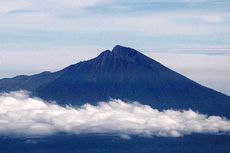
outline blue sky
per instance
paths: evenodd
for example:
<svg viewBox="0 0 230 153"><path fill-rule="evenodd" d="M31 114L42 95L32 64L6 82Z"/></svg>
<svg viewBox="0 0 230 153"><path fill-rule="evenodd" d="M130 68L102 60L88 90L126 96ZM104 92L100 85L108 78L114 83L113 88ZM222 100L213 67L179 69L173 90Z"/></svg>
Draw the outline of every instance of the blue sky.
<svg viewBox="0 0 230 153"><path fill-rule="evenodd" d="M154 49L163 48L230 48L229 42L230 38L230 31L228 27L230 27L230 2L227 0L131 0L87 0L83 2L76 0L45 0L41 2L37 0L13 0L9 1L5 0L0 0L0 40L2 48L9 50L16 48L29 49L34 47L43 49L56 47L83 48L90 45L95 48L107 48L119 43L124 45L131 46L138 48Z"/></svg>
<svg viewBox="0 0 230 153"><path fill-rule="evenodd" d="M5 77L10 77L19 74L30 74L39 72L45 70L49 70L53 71L72 63L90 58L97 55L101 51L107 49L111 49L114 45L119 44L132 47L140 50L144 53L152 52L157 54L150 54L154 58L159 57L160 61L197 81L209 86L213 87L226 93L230 93L229 88L229 80L219 77L226 76L230 77L230 69L228 65L230 50L230 0L86 0L82 1L78 0L45 0L41 1L37 0L0 0L0 78ZM177 58L179 54L183 54L183 58L189 58L196 63L199 63L200 58L192 54L199 54L210 55L203 59L208 61L200 65L195 66L204 79L197 78L197 71L192 70L183 63L183 68L180 67L177 61L171 61L171 58ZM228 83L227 87L219 84L211 85L217 78L224 84ZM167 58L162 58L157 53L169 53ZM212 77L215 73L216 78L210 79L206 75L213 71ZM222 67L226 69L221 71ZM212 68L209 68L211 63ZM220 74L217 77L216 73Z"/></svg>

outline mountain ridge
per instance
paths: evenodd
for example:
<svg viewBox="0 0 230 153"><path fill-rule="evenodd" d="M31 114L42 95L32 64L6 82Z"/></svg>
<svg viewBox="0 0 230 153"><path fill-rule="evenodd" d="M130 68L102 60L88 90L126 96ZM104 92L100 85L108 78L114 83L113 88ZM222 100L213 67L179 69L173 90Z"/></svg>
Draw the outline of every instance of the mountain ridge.
<svg viewBox="0 0 230 153"><path fill-rule="evenodd" d="M0 92L7 92L21 89L30 91L33 95L48 100L54 100L61 104L65 105L66 104L81 105L87 102L94 104L100 101L107 101L111 98L124 100L127 101L137 101L151 106L161 110L166 109L192 109L207 114L230 117L230 97L214 90L203 86L176 72L166 67L153 59L148 57L134 49L117 45L111 50L106 50L93 59L73 64L57 72L44 72L30 76L18 76L10 79L0 79Z"/></svg>

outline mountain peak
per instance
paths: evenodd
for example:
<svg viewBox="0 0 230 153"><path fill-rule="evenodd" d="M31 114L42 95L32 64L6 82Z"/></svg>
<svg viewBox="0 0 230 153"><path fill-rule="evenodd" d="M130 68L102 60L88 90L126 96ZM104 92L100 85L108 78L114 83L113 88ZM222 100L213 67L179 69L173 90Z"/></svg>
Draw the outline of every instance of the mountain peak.
<svg viewBox="0 0 230 153"><path fill-rule="evenodd" d="M121 50L127 50L131 48L129 48L124 46L118 45L117 45L113 47L112 52L115 52Z"/></svg>
<svg viewBox="0 0 230 153"><path fill-rule="evenodd" d="M116 45L112 50L112 54L113 52L116 56L118 54L122 55L126 55L129 54L127 55L134 54L138 53L139 52L134 49L127 47L122 46L120 45Z"/></svg>
<svg viewBox="0 0 230 153"><path fill-rule="evenodd" d="M99 56L104 56L110 54L112 52L110 50L106 50L102 52L101 52Z"/></svg>
<svg viewBox="0 0 230 153"><path fill-rule="evenodd" d="M106 50L101 53L100 54L97 58L98 59L104 60L107 59L106 61L108 61L112 59L112 58L121 59L126 59L124 60L133 59L135 57L141 57L145 56L141 54L141 53L134 49L128 47L120 46L122 45L117 45L113 47L112 51L110 50Z"/></svg>

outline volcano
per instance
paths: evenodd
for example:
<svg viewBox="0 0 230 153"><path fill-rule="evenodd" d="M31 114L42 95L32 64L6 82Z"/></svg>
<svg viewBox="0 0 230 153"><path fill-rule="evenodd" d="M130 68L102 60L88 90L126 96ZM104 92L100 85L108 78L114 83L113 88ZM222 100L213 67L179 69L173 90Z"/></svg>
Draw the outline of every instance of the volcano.
<svg viewBox="0 0 230 153"><path fill-rule="evenodd" d="M134 49L117 45L111 51L107 50L103 52L95 58L90 60L71 65L57 72L44 72L39 74L28 76L23 75L12 78L0 79L0 92L7 92L21 90L26 90L32 93L30 94L49 101L55 101L59 104L63 105L67 104L80 105L87 103L95 104L100 101L107 101L110 99L119 99L130 102L137 101L139 102L161 110L168 109L191 109L209 115L218 115L230 118L230 98L229 96L203 86L176 72L168 68L156 61L148 57Z"/></svg>

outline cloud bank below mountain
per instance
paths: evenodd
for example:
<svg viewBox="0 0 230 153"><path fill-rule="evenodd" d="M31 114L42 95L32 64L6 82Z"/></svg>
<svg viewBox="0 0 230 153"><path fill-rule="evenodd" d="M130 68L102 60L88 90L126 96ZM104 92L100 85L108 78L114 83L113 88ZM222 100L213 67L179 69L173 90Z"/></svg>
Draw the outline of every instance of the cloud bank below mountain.
<svg viewBox="0 0 230 153"><path fill-rule="evenodd" d="M64 107L56 104L47 102L37 98L30 98L26 92L22 91L7 93L0 95L0 135L33 136L42 136L49 135L61 132L75 134L116 134L128 138L128 135L149 136L177 137L195 133L222 134L220 133L230 134L230 120L217 116L207 116L191 110L185 110L181 111L175 110L171 110L159 111L149 106L136 103L127 103L120 100L112 100L108 103L102 102L95 106L88 104L86 104L80 107L68 106Z"/></svg>

